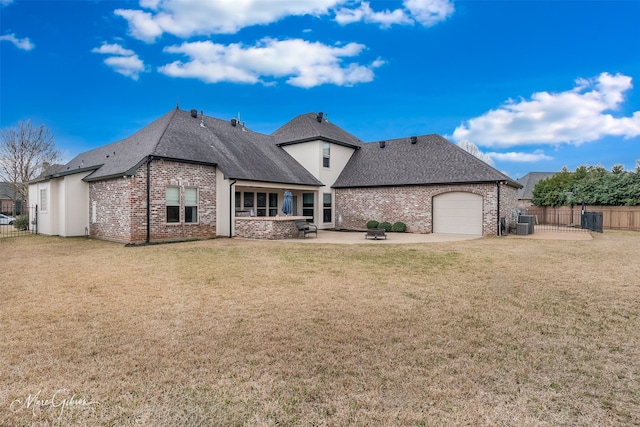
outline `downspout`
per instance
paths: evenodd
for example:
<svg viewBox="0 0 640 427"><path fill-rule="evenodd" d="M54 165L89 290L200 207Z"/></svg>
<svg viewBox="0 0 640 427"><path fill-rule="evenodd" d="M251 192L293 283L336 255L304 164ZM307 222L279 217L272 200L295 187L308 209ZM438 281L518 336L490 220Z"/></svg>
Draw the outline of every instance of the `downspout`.
<svg viewBox="0 0 640 427"><path fill-rule="evenodd" d="M232 238L233 236L233 209L232 196L233 192L232 191L233 187L237 182L237 180L235 180L229 184L229 236L227 237Z"/></svg>
<svg viewBox="0 0 640 427"><path fill-rule="evenodd" d="M147 160L146 179L146 194L147 192L146 215L147 226L146 229L146 244L150 244L150 225L151 215L150 210L151 206L150 199L151 192L150 185L150 180L151 162L154 158L150 155Z"/></svg>
<svg viewBox="0 0 640 427"><path fill-rule="evenodd" d="M500 181L496 181L497 189L497 222L498 226L497 231L497 236L501 236L501 231L500 210Z"/></svg>

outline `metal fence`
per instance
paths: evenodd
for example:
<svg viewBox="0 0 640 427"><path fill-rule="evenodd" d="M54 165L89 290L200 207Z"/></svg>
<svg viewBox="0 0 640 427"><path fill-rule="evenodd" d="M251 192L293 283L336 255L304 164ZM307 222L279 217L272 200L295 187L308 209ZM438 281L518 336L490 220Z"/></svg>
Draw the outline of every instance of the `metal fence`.
<svg viewBox="0 0 640 427"><path fill-rule="evenodd" d="M11 224L0 224L0 238L12 237L36 234L38 233L37 228L37 222L38 210L37 206L29 207L24 207L23 205L21 214L14 215L10 212L6 214L10 219Z"/></svg>
<svg viewBox="0 0 640 427"><path fill-rule="evenodd" d="M526 208L526 215L534 217L535 231L550 231L573 232L580 233L589 232L589 229L582 227L582 213L580 207L568 210L560 209L547 209L543 207Z"/></svg>
<svg viewBox="0 0 640 427"><path fill-rule="evenodd" d="M596 231L601 232L606 229L615 230L625 230L640 231L640 206L617 206L613 207L603 206L591 206L587 205L585 208L588 219L582 219L582 206L576 206L572 207L566 206L557 208L547 207L537 207L533 206L523 210L522 214L533 215L536 217L536 225L540 224L540 227L556 230L569 231L573 231L582 229L583 221L588 221L585 225L587 229L592 228Z"/></svg>

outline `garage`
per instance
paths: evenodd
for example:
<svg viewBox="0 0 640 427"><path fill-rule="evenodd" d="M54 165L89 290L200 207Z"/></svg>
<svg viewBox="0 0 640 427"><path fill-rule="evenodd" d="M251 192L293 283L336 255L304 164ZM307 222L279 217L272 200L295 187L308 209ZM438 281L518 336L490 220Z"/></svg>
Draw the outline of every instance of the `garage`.
<svg viewBox="0 0 640 427"><path fill-rule="evenodd" d="M438 195L433 198L433 233L461 234L472 234L483 235L483 197L472 193L464 192L451 192Z"/></svg>

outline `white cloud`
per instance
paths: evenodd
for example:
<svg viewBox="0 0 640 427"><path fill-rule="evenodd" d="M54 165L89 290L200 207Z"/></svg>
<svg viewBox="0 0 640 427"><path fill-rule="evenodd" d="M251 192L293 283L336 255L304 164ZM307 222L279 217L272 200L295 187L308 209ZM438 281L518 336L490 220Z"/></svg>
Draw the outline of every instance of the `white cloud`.
<svg viewBox="0 0 640 427"><path fill-rule="evenodd" d="M130 34L134 37L147 42L153 42L165 32L184 38L196 35L223 34L232 34L247 26L270 24L288 16L300 16L304 15L319 16L329 13L330 9L345 0L316 0L312 1L284 0L273 1L253 0L140 0L140 6L151 11L128 9L117 9L114 13L128 21Z"/></svg>
<svg viewBox="0 0 640 427"><path fill-rule="evenodd" d="M606 136L621 136L628 138L640 136L640 110L627 117L616 117L610 113L619 109L624 99L624 93L632 88L631 77L618 74L603 73L592 79L578 79L573 89L558 93L540 92L532 94L531 99L509 100L499 108L472 119L457 127L453 133L453 140L469 140L481 146L494 147L510 147L522 145L556 145L564 143L577 144L596 140Z"/></svg>
<svg viewBox="0 0 640 427"><path fill-rule="evenodd" d="M405 0L402 8L393 10L375 11L371 8L370 2L350 2L348 7L340 7L348 0L281 0L275 1L255 0L139 0L140 9L116 9L114 13L128 21L130 34L137 39L152 43L166 32L185 39L195 35L232 34L247 26L271 24L289 16L322 16L334 12L336 21L343 25L355 22L375 23L386 29L394 24L410 25L416 23L429 27L446 19L455 12L452 0Z"/></svg>
<svg viewBox="0 0 640 427"><path fill-rule="evenodd" d="M375 12L370 6L370 2L361 2L359 7L354 8L346 7L336 10L335 21L342 25L360 22L380 24L381 28L387 28L394 24L405 25L411 25L417 22L422 25L428 27L432 26L448 18L455 11L453 3L449 0L404 0L404 8L395 9L394 11L387 10L380 12Z"/></svg>
<svg viewBox="0 0 640 427"><path fill-rule="evenodd" d="M435 25L440 22L445 20L454 13L455 8L452 2L448 0L405 0L404 5L414 18L418 22L424 26L429 27Z"/></svg>
<svg viewBox="0 0 640 427"><path fill-rule="evenodd" d="M31 42L29 38L24 38L20 39L16 37L14 33L6 34L7 35L0 36L0 41L7 41L14 44L18 49L29 51L35 48L35 45Z"/></svg>
<svg viewBox="0 0 640 427"><path fill-rule="evenodd" d="M98 48L91 49L95 53L110 54L124 56L130 56L135 54L133 50L123 48L120 44L112 44L104 43Z"/></svg>
<svg viewBox="0 0 640 427"><path fill-rule="evenodd" d="M553 160L553 157L546 155L542 152L538 150L532 153L518 152L509 152L505 153L491 152L486 153L486 155L493 159L500 161L519 162L535 162L540 161Z"/></svg>
<svg viewBox="0 0 640 427"><path fill-rule="evenodd" d="M317 42L313 43L301 39L279 40L264 38L254 46L248 46L238 43L227 45L218 44L210 41L184 43L178 46L171 46L164 49L168 53L183 54L190 58L188 62L176 61L159 68L160 72L173 77L196 78L209 83L214 83L222 81L253 84L257 83L270 84L263 78L287 78L287 83L294 86L308 88L324 84L333 84L341 86L350 86L360 83L373 81L373 68L380 66L385 62L379 59L367 66L351 63L346 66L342 64L343 58L358 56L365 48L364 44L350 43L343 46L329 46Z"/></svg>
<svg viewBox="0 0 640 427"><path fill-rule="evenodd" d="M138 80L139 74L145 70L144 62L142 61L134 51L125 48L118 44L103 43L100 47L90 50L94 53L109 55L111 55L103 61L116 72L134 80Z"/></svg>
<svg viewBox="0 0 640 427"><path fill-rule="evenodd" d="M341 8L336 11L335 21L341 25L345 25L357 22L374 23L379 24L383 28L387 28L394 24L413 24L414 22L403 9L398 9L391 11L387 10L382 12L374 12L371 8L369 2L362 2L359 7L354 9L346 8Z"/></svg>

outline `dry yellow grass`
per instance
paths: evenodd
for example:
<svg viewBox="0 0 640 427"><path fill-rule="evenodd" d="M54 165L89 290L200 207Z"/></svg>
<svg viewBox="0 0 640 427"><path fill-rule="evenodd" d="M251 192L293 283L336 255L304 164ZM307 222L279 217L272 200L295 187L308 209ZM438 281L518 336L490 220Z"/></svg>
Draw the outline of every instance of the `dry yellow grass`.
<svg viewBox="0 0 640 427"><path fill-rule="evenodd" d="M416 245L304 245L295 243L218 240L129 248L102 241L31 236L0 240L0 425L282 426L559 425L640 425L640 234L612 231L581 242L489 238L460 242Z"/></svg>

